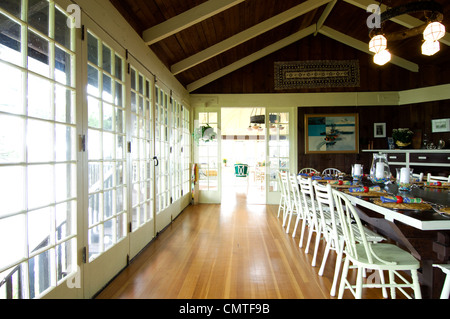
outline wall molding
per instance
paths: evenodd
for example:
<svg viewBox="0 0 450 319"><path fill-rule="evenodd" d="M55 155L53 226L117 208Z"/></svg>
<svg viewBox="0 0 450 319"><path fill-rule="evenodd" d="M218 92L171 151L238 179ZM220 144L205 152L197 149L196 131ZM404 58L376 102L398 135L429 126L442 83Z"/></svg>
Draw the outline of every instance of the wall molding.
<svg viewBox="0 0 450 319"><path fill-rule="evenodd" d="M197 107L206 106L205 101L209 102L208 106L211 106L211 100L218 104L214 106L227 107L328 107L357 106L389 106L413 104L445 100L450 99L450 84L434 86L402 91L362 92L313 93L281 93L259 94L191 94L190 98L192 107Z"/></svg>

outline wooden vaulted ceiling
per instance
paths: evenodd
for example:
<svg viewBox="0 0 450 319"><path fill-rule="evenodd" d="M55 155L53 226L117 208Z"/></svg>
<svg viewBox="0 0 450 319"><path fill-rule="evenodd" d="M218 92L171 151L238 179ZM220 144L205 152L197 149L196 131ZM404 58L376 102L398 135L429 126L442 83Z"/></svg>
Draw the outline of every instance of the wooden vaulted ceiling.
<svg viewBox="0 0 450 319"><path fill-rule="evenodd" d="M366 10L368 5L380 2L373 0L190 0L109 0L113 4L159 58L184 86L191 92L227 74L297 41L305 37L321 34L368 54L369 31L366 22L370 14ZM431 57L424 57L420 51L422 36L416 36L388 43L393 56L392 63L413 72L418 72L421 65L437 65L450 62L450 36L448 32L441 42L441 52ZM397 32L419 26L426 23L425 13L419 12L400 16L394 20L388 21L382 26L386 32ZM382 11L418 0L383 0L381 4ZM450 0L434 0L444 6L444 24L450 29Z"/></svg>

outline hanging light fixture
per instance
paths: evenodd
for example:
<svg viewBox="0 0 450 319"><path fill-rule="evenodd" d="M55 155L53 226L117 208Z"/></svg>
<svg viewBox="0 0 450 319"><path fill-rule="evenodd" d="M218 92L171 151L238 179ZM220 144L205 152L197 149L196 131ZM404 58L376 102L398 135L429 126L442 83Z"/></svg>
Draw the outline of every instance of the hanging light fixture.
<svg viewBox="0 0 450 319"><path fill-rule="evenodd" d="M389 62L391 60L391 56L390 52L386 49L380 52L375 54L373 59L375 64L382 66Z"/></svg>
<svg viewBox="0 0 450 319"><path fill-rule="evenodd" d="M435 54L440 51L440 43L437 41L433 41L427 40L423 43L422 48L422 54L427 56L431 56Z"/></svg>
<svg viewBox="0 0 450 319"><path fill-rule="evenodd" d="M428 25L425 29L423 35L425 40L428 41L437 41L443 37L445 36L446 30L444 25L439 22L435 21L428 24Z"/></svg>
<svg viewBox="0 0 450 319"><path fill-rule="evenodd" d="M443 10L442 5L434 1L415 1L387 10L381 14L380 25L370 30L370 35L371 39L369 43L369 50L374 53L374 64L383 65L391 60L391 55L387 48L387 42L405 39L409 37L415 36L423 32L424 42L422 46L422 54L429 56L433 55L440 50L439 39L445 36L446 30L444 25L439 21L443 21ZM429 22L425 29L421 26L403 31L386 34L381 35L382 26L385 21L390 20L398 16L410 13L422 11L425 13L426 17Z"/></svg>
<svg viewBox="0 0 450 319"><path fill-rule="evenodd" d="M377 54L386 49L387 47L387 40L384 35L379 34L374 36L369 43L369 50L374 53Z"/></svg>

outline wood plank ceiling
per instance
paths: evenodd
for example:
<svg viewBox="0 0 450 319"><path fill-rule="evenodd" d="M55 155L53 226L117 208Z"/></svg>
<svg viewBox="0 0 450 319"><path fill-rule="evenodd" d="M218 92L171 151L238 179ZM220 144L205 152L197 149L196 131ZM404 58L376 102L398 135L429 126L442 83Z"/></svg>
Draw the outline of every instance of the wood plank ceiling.
<svg viewBox="0 0 450 319"><path fill-rule="evenodd" d="M184 0L109 0L113 4L159 58L184 86L191 92L223 76L301 39L319 33L369 54L368 48L369 32L366 22L369 15L366 11L368 5L380 2L372 0ZM441 42L441 52L431 57L426 57L421 54L420 49L423 37L417 36L389 43L389 49L393 56L392 63L416 73L422 65L438 65L450 62L450 36L448 32ZM418 26L426 23L425 12L419 12L401 16L395 21L387 21L382 27L387 32L397 32ZM449 31L450 25L450 0L434 0L444 6L444 23ZM382 10L415 1L409 0L383 0Z"/></svg>

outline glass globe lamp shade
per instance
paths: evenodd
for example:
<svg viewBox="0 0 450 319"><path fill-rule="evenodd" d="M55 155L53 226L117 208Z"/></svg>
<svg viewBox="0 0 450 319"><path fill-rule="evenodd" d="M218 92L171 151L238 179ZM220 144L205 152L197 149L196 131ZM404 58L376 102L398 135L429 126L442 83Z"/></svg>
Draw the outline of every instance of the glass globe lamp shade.
<svg viewBox="0 0 450 319"><path fill-rule="evenodd" d="M440 39L445 36L446 30L444 25L439 22L433 22L429 24L428 25L424 31L423 35L425 40L428 41L437 41Z"/></svg>
<svg viewBox="0 0 450 319"><path fill-rule="evenodd" d="M391 60L391 55L389 51L388 50L384 50L380 52L375 54L374 57L374 63L381 66L386 64L387 63Z"/></svg>
<svg viewBox="0 0 450 319"><path fill-rule="evenodd" d="M432 41L428 40L424 42L422 46L422 54L427 56L431 56L435 54L440 51L440 43L437 41Z"/></svg>
<svg viewBox="0 0 450 319"><path fill-rule="evenodd" d="M386 49L387 47L387 39L382 35L377 35L373 37L372 38L369 43L369 50L377 54Z"/></svg>

